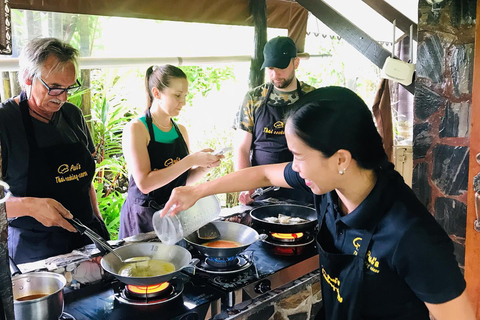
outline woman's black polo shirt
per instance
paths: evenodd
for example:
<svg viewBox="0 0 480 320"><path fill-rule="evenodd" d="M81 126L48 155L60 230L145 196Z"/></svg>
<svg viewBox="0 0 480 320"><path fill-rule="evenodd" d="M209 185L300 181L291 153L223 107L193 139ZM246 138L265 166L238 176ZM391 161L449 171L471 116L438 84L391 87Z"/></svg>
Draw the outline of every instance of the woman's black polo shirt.
<svg viewBox="0 0 480 320"><path fill-rule="evenodd" d="M455 258L453 243L444 230L416 197L413 192L403 181L397 172L390 174L380 173L374 188L364 201L351 213L342 217L338 208L338 198L335 191L322 195L315 195L315 206L318 213L323 200L327 202L326 224L331 237L327 239L320 239L325 250L335 253L344 253L353 254L360 246L363 230L377 219L383 207L385 214L380 218L367 255L363 287L361 293L362 316L366 318L377 318L393 319L397 316L404 316L407 308L420 306L428 319L428 312L423 302L436 304L449 301L459 296L465 289L466 285ZM292 169L290 162L285 169L284 176L290 187L312 191L305 184L304 180Z"/></svg>

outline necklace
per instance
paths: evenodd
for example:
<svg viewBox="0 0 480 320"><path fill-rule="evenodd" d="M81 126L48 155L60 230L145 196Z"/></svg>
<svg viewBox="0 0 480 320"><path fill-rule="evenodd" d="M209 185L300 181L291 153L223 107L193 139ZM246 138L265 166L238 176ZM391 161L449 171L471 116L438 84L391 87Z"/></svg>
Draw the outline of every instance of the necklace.
<svg viewBox="0 0 480 320"><path fill-rule="evenodd" d="M158 123L152 115L152 119L155 124L159 127L161 128L170 130L171 128L171 123L170 121L169 126L164 126Z"/></svg>
<svg viewBox="0 0 480 320"><path fill-rule="evenodd" d="M50 119L46 117L43 116L31 108L29 106L29 110L30 110L36 115L45 120L49 123L52 123L53 118L53 114L52 117Z"/></svg>

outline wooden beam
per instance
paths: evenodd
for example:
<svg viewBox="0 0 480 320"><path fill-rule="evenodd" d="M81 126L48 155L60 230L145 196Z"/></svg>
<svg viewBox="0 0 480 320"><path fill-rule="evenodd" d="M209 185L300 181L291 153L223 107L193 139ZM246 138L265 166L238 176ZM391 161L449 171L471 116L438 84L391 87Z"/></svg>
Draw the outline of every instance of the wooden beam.
<svg viewBox="0 0 480 320"><path fill-rule="evenodd" d="M254 23L254 52L250 66L249 85L251 89L256 87L260 85L264 82L265 76L264 70L260 70L264 60L263 53L263 49L266 43L267 39L267 7L266 0L250 0L250 8Z"/></svg>
<svg viewBox="0 0 480 320"><path fill-rule="evenodd" d="M389 51L384 48L366 33L321 0L296 0L298 2L332 30L346 41L361 53L379 68L383 68L385 61L391 54ZM414 93L414 82L408 86L404 86L409 92Z"/></svg>
<svg viewBox="0 0 480 320"><path fill-rule="evenodd" d="M417 24L404 15L389 4L382 0L361 0L365 3L386 19L392 23L396 19L396 27L400 29L403 32L408 35L410 34L410 26L413 25L413 40L417 41Z"/></svg>

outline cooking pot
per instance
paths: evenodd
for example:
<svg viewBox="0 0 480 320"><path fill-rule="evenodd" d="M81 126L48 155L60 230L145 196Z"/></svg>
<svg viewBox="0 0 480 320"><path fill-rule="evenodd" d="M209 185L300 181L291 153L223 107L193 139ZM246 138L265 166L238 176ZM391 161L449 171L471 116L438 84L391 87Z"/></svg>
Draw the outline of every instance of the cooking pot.
<svg viewBox="0 0 480 320"><path fill-rule="evenodd" d="M185 237L185 240L201 253L207 256L219 258L224 258L233 257L244 251L249 246L258 240L264 240L268 236L264 234L260 235L252 228L238 223L225 221L212 221L219 231L220 235L216 240L223 240L239 242L242 245L238 247L228 248L209 247L204 245L207 241L199 239L197 233L195 232Z"/></svg>
<svg viewBox="0 0 480 320"><path fill-rule="evenodd" d="M157 242L147 242L145 243L136 243L113 249L116 252L124 259L141 256L147 256L153 259L159 260L172 263L176 269L173 272L157 276L145 277L141 277L123 276L119 274L119 271L125 264L121 262L115 254L111 252L101 258L101 265L105 271L109 272L122 282L126 284L144 286L157 284L168 281L177 275L183 269L189 267L193 267L200 261L197 259L193 259L189 251L184 248L177 245L168 245Z"/></svg>
<svg viewBox="0 0 480 320"><path fill-rule="evenodd" d="M58 320L63 313L64 301L63 289L66 284L66 280L63 275L50 272L34 272L12 276L12 284L14 303L14 309L15 319L22 320Z"/></svg>
<svg viewBox="0 0 480 320"><path fill-rule="evenodd" d="M317 224L317 214L315 209L310 207L293 204L274 204L255 208L250 211L250 215L254 224L254 225L271 232L288 233L302 232L307 230L314 229ZM305 222L290 224L284 224L265 221L265 218L272 217L277 217L281 214L292 217L297 217L306 220Z"/></svg>

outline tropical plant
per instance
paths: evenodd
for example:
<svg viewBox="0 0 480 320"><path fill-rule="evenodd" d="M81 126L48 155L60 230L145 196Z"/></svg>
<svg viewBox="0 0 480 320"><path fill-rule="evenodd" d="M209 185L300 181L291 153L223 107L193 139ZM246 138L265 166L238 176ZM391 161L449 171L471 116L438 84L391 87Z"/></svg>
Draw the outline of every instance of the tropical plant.
<svg viewBox="0 0 480 320"><path fill-rule="evenodd" d="M118 75L118 69L105 69L92 74L92 100L91 115L87 117L91 127L92 138L96 147L94 155L97 163L94 184L101 213L112 238L116 238L118 233L120 209L125 199L128 179L126 166L122 151L122 133L124 125L133 117L126 99L121 94L124 84L122 79L128 79L128 72L122 75Z"/></svg>

